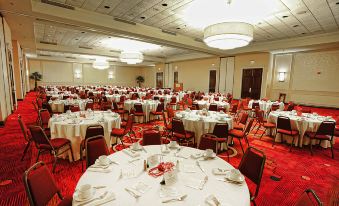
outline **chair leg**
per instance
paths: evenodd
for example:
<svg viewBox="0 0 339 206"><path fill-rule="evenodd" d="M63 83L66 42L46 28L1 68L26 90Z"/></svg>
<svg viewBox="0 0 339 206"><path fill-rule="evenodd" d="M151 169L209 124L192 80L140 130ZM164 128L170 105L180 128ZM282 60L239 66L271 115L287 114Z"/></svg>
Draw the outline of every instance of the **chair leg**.
<svg viewBox="0 0 339 206"><path fill-rule="evenodd" d="M243 155L244 153L244 151L241 140L242 139L238 138L242 151Z"/></svg>
<svg viewBox="0 0 339 206"><path fill-rule="evenodd" d="M73 150L71 144L69 144L69 149L70 147L72 160L74 163L74 157ZM82 151L81 152L82 154Z"/></svg>
<svg viewBox="0 0 339 206"><path fill-rule="evenodd" d="M54 151L52 152L54 157L54 161L52 171L54 174L55 170L55 169L57 161L57 157Z"/></svg>
<svg viewBox="0 0 339 206"><path fill-rule="evenodd" d="M333 144L332 140L330 140L331 150L332 155L332 159L334 159L334 153L333 148Z"/></svg>
<svg viewBox="0 0 339 206"><path fill-rule="evenodd" d="M36 160L36 164L38 162L40 154L40 150L38 150L38 154Z"/></svg>
<svg viewBox="0 0 339 206"><path fill-rule="evenodd" d="M312 143L312 139L310 137L310 150L312 157L313 155Z"/></svg>
<svg viewBox="0 0 339 206"><path fill-rule="evenodd" d="M294 143L295 137L293 135L292 141L290 146L290 150L289 150L291 153L292 149Z"/></svg>
<svg viewBox="0 0 339 206"><path fill-rule="evenodd" d="M26 153L27 153L29 146L30 148L31 141L28 141L23 153L21 160L22 162L24 158Z"/></svg>
<svg viewBox="0 0 339 206"><path fill-rule="evenodd" d="M255 200L254 199L250 201L253 203L253 206L256 206Z"/></svg>
<svg viewBox="0 0 339 206"><path fill-rule="evenodd" d="M260 139L262 138L265 133L266 133L267 129L268 128L264 127L264 132L261 134Z"/></svg>

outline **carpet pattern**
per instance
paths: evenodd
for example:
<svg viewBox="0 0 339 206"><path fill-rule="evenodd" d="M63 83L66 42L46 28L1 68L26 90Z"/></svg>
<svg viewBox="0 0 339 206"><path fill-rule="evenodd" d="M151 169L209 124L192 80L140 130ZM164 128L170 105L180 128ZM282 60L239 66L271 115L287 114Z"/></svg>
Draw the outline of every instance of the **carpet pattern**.
<svg viewBox="0 0 339 206"><path fill-rule="evenodd" d="M330 150L314 148L315 155L311 156L308 147L298 148L293 148L293 152L289 152L289 146L285 144L277 144L272 148L272 138L265 136L260 140L259 137L261 130L258 135L250 135L249 139L250 145L262 150L266 153L267 159L260 189L256 202L258 206L292 205L295 201L306 188L313 188L325 205L339 205L339 142L337 139L334 149L336 159L331 159ZM24 189L22 179L22 175L27 168L34 164L37 152L33 145L26 155L24 160L20 161L21 156L25 146L25 142L16 117L19 113L27 124L34 124L37 116L31 103L35 98L34 92L28 94L22 102L19 102L19 107L13 114L8 117L5 127L0 129L0 205L28 205L27 199ZM54 176L58 185L61 190L63 195L71 195L74 191L76 184L82 174L81 167L81 162L77 161L70 164L67 160L59 159ZM147 124L135 124L133 129L136 134L136 140L141 142L142 132L143 130L156 127L156 125L162 125L161 120ZM237 152L234 156L230 158L230 162L234 167L238 166L243 154L240 149L239 142L235 139L233 147ZM311 110L323 115L328 115L339 116L338 110L313 108ZM40 160L45 161L51 170L52 164L53 159L48 155L42 155ZM275 181L271 179L271 175L282 179L279 181ZM49 205L55 205L58 198L54 198ZM227 161L225 152L218 155ZM113 150L122 150L121 146L116 146ZM250 189L254 189L253 185L248 181ZM130 139L125 138L127 142Z"/></svg>

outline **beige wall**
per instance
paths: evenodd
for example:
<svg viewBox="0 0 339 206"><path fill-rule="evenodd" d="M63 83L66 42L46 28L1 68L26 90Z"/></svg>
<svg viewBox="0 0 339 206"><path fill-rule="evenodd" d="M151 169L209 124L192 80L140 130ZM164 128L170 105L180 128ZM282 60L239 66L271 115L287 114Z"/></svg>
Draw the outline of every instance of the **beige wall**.
<svg viewBox="0 0 339 206"><path fill-rule="evenodd" d="M217 80L218 78L218 72L219 68L220 60L219 58L209 58L205 59L202 59L186 61L177 62L173 62L172 64L172 68L173 72L177 70L178 72L178 79L179 83L183 83L184 90L191 90L208 92L209 82L209 71L212 70L217 70ZM173 87L172 83L170 85ZM216 89L218 88L216 85Z"/></svg>
<svg viewBox="0 0 339 206"><path fill-rule="evenodd" d="M87 64L57 61L37 60L29 59L29 65L30 73L37 71L43 75L43 80L37 84L44 85L77 85L92 84L90 85L99 84L106 84L124 86L136 86L137 84L135 78L139 75L143 75L143 69L139 67L117 66L112 66L108 69L104 70L98 70L93 68L91 64ZM108 78L110 71L114 77L111 79ZM34 86L34 81L31 80L31 88L35 87ZM79 72L80 78L76 78L76 73Z"/></svg>
<svg viewBox="0 0 339 206"><path fill-rule="evenodd" d="M24 90L22 82L22 74L21 76L22 69L20 63L21 60L22 62L22 51L19 42L15 40L12 41L13 51L13 58L14 74L16 86L16 93L17 99L23 99L24 97Z"/></svg>
<svg viewBox="0 0 339 206"><path fill-rule="evenodd" d="M320 106L326 106L339 108L339 83L338 79L339 75L339 50L333 51L325 51L301 53L275 55L275 62L272 81L272 97L278 98L279 93L287 93L286 100L289 101L293 101L297 103ZM279 82L277 77L279 72L284 71L286 79L284 82Z"/></svg>

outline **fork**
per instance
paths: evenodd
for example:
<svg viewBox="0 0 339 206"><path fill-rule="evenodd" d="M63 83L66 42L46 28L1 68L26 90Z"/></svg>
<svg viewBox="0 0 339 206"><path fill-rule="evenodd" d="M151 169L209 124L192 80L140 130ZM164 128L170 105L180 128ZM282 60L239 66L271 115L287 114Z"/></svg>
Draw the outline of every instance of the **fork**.
<svg viewBox="0 0 339 206"><path fill-rule="evenodd" d="M162 203L165 203L173 201L183 201L187 196L187 194L183 195L178 197L165 200L162 201Z"/></svg>

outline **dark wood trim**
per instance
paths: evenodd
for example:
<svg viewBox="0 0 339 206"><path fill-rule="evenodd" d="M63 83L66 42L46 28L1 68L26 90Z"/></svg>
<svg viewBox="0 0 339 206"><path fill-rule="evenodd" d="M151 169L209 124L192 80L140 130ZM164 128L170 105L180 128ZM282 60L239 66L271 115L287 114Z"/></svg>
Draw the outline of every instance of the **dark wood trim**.
<svg viewBox="0 0 339 206"><path fill-rule="evenodd" d="M23 99L17 99L17 101L23 101Z"/></svg>

